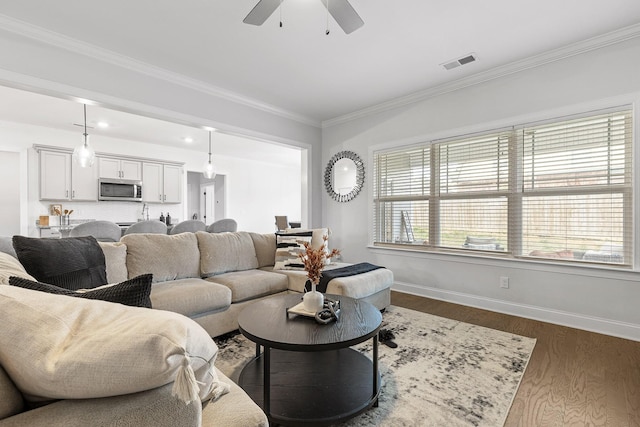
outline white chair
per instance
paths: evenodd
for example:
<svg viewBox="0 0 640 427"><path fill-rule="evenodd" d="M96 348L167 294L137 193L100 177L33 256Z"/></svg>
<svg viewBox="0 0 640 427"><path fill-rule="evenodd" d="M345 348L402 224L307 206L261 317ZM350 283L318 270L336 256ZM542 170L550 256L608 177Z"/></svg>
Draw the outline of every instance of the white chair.
<svg viewBox="0 0 640 427"><path fill-rule="evenodd" d="M275 223L277 230L278 231L282 231L288 228L288 217L286 216L275 216Z"/></svg>

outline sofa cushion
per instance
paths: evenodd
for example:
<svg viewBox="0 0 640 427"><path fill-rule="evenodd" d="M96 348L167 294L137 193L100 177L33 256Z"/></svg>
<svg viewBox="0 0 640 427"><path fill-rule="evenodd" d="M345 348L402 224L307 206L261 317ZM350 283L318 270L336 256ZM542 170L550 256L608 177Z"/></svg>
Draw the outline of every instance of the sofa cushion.
<svg viewBox="0 0 640 427"><path fill-rule="evenodd" d="M0 252L8 254L17 259L17 255L14 248L13 247L12 238L10 237L3 236L1 237L0 238Z"/></svg>
<svg viewBox="0 0 640 427"><path fill-rule="evenodd" d="M336 278L328 282L326 294L343 295L358 299L367 297L392 286L394 279L393 272L385 268L381 268L372 271L351 276ZM304 292L305 284L307 276L305 271L283 270L274 271L288 277L289 290L300 292ZM344 263L333 263L324 267L324 270L328 270L345 267L352 264Z"/></svg>
<svg viewBox="0 0 640 427"><path fill-rule="evenodd" d="M152 287L151 300L154 308L157 309L173 311L192 318L197 317L198 315L227 309L231 304L232 293L227 287L200 279L191 278L159 283L155 283Z"/></svg>
<svg viewBox="0 0 640 427"><path fill-rule="evenodd" d="M11 285L33 290L55 294L88 299L95 299L132 306L152 308L151 304L150 295L152 279L151 275L147 274L116 284L112 284L90 289L82 289L75 291L70 290L53 285L30 280L14 276L10 278L9 283Z"/></svg>
<svg viewBox="0 0 640 427"><path fill-rule="evenodd" d="M195 233L197 237L200 250L200 267L202 276L207 277L228 272L246 270L258 268L258 262L255 249L252 238L248 232L209 233L200 231Z"/></svg>
<svg viewBox="0 0 640 427"><path fill-rule="evenodd" d="M288 281L287 277L281 274L256 269L252 270L224 273L206 280L214 281L229 288L232 294L231 299L232 303L235 303L281 292L288 290Z"/></svg>
<svg viewBox="0 0 640 427"><path fill-rule="evenodd" d="M304 293L305 291L305 284L308 279L306 271L292 270L272 270L275 272L285 275L288 279L288 290Z"/></svg>
<svg viewBox="0 0 640 427"><path fill-rule="evenodd" d="M104 253L95 238L90 236L56 239L50 239L32 238L15 235L13 239L14 248L21 263L27 272L39 281L74 290L82 288L90 288L100 286L107 283Z"/></svg>
<svg viewBox="0 0 640 427"><path fill-rule="evenodd" d="M327 293L347 296L358 299L367 297L383 290L388 289L392 286L394 279L393 272L385 268L381 268L369 272L351 276L335 278L328 283L327 288Z"/></svg>
<svg viewBox="0 0 640 427"><path fill-rule="evenodd" d="M128 279L128 273L126 263L127 248L125 244L120 242L98 242L103 251L105 258L105 263L107 279L107 283L118 283Z"/></svg>
<svg viewBox="0 0 640 427"><path fill-rule="evenodd" d="M273 266L275 263L276 235L273 233L264 234L249 232L253 242L258 262L258 268L269 266Z"/></svg>
<svg viewBox="0 0 640 427"><path fill-rule="evenodd" d="M155 234L130 234L123 236L121 240L127 247L126 265L128 272L129 278L148 273L153 274L153 282L159 282L187 278L199 278L200 266L200 254L196 237L193 233L182 233L177 235Z"/></svg>
<svg viewBox="0 0 640 427"><path fill-rule="evenodd" d="M22 412L24 409L24 402L22 395L13 382L9 377L4 369L0 365L0 420Z"/></svg>
<svg viewBox="0 0 640 427"><path fill-rule="evenodd" d="M192 320L173 312L120 305L97 300L89 300L44 293L11 286L0 286L0 311L4 315L3 326L0 330L0 363L28 401L36 402L54 399L96 398L126 394L155 388L175 381L174 390L184 402L205 398L225 387L218 379L213 365L218 349L205 330ZM189 383L186 379L199 382L190 393L179 387Z"/></svg>
<svg viewBox="0 0 640 427"><path fill-rule="evenodd" d="M269 421L266 415L261 409L247 394L241 387L232 381L222 372L218 370L218 374L221 380L229 384L230 388L229 394L225 398L202 407L202 427L214 427L218 426L225 427L251 426L252 427L269 427Z"/></svg>
<svg viewBox="0 0 640 427"><path fill-rule="evenodd" d="M0 284L7 285L9 284L9 280L11 276L16 276L32 280L36 280L35 278L27 273L22 265L17 259L10 255L6 253L0 252Z"/></svg>
<svg viewBox="0 0 640 427"><path fill-rule="evenodd" d="M276 246L274 270L304 270L304 266L299 255L305 252L304 243L311 243L312 235L312 231L304 231L306 232L290 233L276 233Z"/></svg>

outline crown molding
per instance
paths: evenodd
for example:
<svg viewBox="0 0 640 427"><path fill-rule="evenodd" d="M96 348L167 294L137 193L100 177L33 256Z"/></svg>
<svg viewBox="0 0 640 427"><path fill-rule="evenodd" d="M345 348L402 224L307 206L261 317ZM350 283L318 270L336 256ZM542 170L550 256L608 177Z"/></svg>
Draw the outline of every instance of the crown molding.
<svg viewBox="0 0 640 427"><path fill-rule="evenodd" d="M135 59L43 28L0 14L0 29L43 43L139 73L143 74L239 104L246 106L314 127L321 127L320 121L236 93L162 68Z"/></svg>
<svg viewBox="0 0 640 427"><path fill-rule="evenodd" d="M463 78L436 86L385 102L330 119L322 121L322 128L326 128L390 110L422 101L448 93L537 67L608 46L626 41L640 36L640 24L635 24L608 33L578 42L540 54Z"/></svg>

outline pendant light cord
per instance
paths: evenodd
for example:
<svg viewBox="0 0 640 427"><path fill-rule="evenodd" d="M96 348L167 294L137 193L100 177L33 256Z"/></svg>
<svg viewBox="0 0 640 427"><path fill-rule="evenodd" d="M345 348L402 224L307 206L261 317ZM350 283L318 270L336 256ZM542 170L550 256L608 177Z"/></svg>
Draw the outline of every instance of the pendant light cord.
<svg viewBox="0 0 640 427"><path fill-rule="evenodd" d="M211 131L209 131L209 144L208 161L210 165L211 163Z"/></svg>
<svg viewBox="0 0 640 427"><path fill-rule="evenodd" d="M86 104L83 104L84 108L84 145L86 148L87 142L87 136L88 136L87 132L87 128L86 109Z"/></svg>
<svg viewBox="0 0 640 427"><path fill-rule="evenodd" d="M326 0L326 7L327 11L326 16L326 33L324 34L328 35L330 34L329 21L329 1L331 0Z"/></svg>

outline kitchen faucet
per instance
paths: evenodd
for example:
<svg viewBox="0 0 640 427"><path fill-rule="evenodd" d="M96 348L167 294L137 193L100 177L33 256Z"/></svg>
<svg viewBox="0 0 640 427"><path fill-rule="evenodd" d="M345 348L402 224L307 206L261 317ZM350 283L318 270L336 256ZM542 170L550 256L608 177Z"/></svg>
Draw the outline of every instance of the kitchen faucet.
<svg viewBox="0 0 640 427"><path fill-rule="evenodd" d="M145 217L145 210L146 212L146 220L149 220L149 206L145 203L143 203L142 212L142 218L144 221Z"/></svg>

